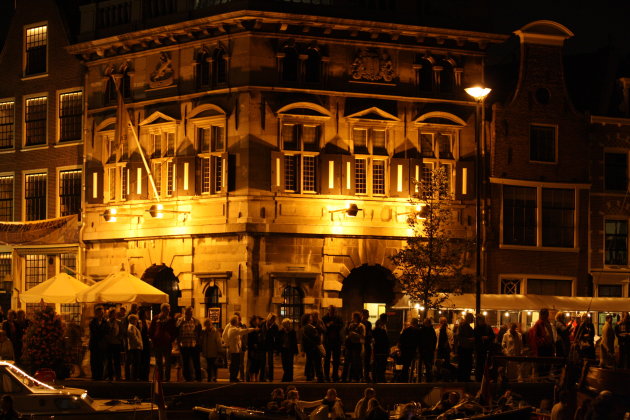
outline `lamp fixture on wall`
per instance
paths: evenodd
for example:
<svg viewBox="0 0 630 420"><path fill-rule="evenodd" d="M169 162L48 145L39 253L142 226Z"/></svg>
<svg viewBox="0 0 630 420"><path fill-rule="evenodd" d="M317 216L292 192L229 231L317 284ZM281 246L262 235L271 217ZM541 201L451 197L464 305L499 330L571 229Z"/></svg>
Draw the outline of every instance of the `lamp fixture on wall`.
<svg viewBox="0 0 630 420"><path fill-rule="evenodd" d="M356 203L349 203L345 208L333 210L328 210L331 214L331 218L334 213L341 212L345 212L345 214L349 217L356 217L359 211L361 211L364 209L360 209Z"/></svg>
<svg viewBox="0 0 630 420"><path fill-rule="evenodd" d="M118 213L116 208L107 208L101 215L107 223L108 222L112 223L117 222L117 221L119 217L139 217L141 216L130 214L128 214Z"/></svg>
<svg viewBox="0 0 630 420"><path fill-rule="evenodd" d="M396 214L398 216L405 216L416 215L416 219L421 220L425 220L427 216L429 209L428 205L427 205L423 203L420 203L415 206L415 210Z"/></svg>
<svg viewBox="0 0 630 420"><path fill-rule="evenodd" d="M160 219L164 217L164 213L177 214L184 214L184 222L190 213L189 211L171 210L164 209L163 204L153 204L150 208L146 210L153 218L160 218Z"/></svg>

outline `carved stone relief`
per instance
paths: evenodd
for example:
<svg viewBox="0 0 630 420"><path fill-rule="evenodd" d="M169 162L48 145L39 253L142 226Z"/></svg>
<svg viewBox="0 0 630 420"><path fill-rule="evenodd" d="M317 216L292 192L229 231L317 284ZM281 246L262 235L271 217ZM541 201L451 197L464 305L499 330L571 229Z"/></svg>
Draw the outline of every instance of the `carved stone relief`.
<svg viewBox="0 0 630 420"><path fill-rule="evenodd" d="M351 75L354 80L363 80L376 82L380 81L391 82L395 76L392 59L387 52L372 48L359 49L351 66Z"/></svg>

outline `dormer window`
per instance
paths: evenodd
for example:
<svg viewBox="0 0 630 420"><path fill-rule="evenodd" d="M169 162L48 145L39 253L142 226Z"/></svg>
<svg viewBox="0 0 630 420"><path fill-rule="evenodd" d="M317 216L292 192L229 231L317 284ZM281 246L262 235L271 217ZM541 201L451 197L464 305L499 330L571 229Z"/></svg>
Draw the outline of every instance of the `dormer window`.
<svg viewBox="0 0 630 420"><path fill-rule="evenodd" d="M48 41L47 34L47 24L39 25L25 29L24 74L26 76L31 76L46 73L47 71L47 45Z"/></svg>

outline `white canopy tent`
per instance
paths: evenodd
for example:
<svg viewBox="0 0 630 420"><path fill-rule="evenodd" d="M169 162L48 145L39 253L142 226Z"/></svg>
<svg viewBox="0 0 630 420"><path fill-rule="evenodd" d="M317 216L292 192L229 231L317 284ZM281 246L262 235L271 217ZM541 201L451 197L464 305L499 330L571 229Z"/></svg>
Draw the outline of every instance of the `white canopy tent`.
<svg viewBox="0 0 630 420"><path fill-rule="evenodd" d="M105 303L109 302L118 303L130 303L134 302L143 303L158 304L168 302L170 296L135 276L125 271L120 271L109 275L103 280L98 282L86 290L77 295L77 301L87 303Z"/></svg>
<svg viewBox="0 0 630 420"><path fill-rule="evenodd" d="M59 273L53 277L39 284L20 294L19 298L22 302L29 303L39 303L43 300L45 303L66 304L76 303L78 294L88 289L90 287L84 283L65 273Z"/></svg>

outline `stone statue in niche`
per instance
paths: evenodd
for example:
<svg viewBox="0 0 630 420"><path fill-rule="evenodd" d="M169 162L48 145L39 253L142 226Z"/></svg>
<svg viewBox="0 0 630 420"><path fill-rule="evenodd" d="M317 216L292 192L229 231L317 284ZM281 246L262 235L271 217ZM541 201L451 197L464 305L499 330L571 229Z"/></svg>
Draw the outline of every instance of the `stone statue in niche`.
<svg viewBox="0 0 630 420"><path fill-rule="evenodd" d="M390 82L395 78L393 64L390 55L385 52L381 52L377 49L367 48L369 49L359 49L351 66L351 75L354 80L379 81Z"/></svg>
<svg viewBox="0 0 630 420"><path fill-rule="evenodd" d="M150 82L149 84L151 88L156 88L170 86L173 82L174 71L171 59L167 52L161 52L158 63L156 65L155 70L151 73L150 78Z"/></svg>

